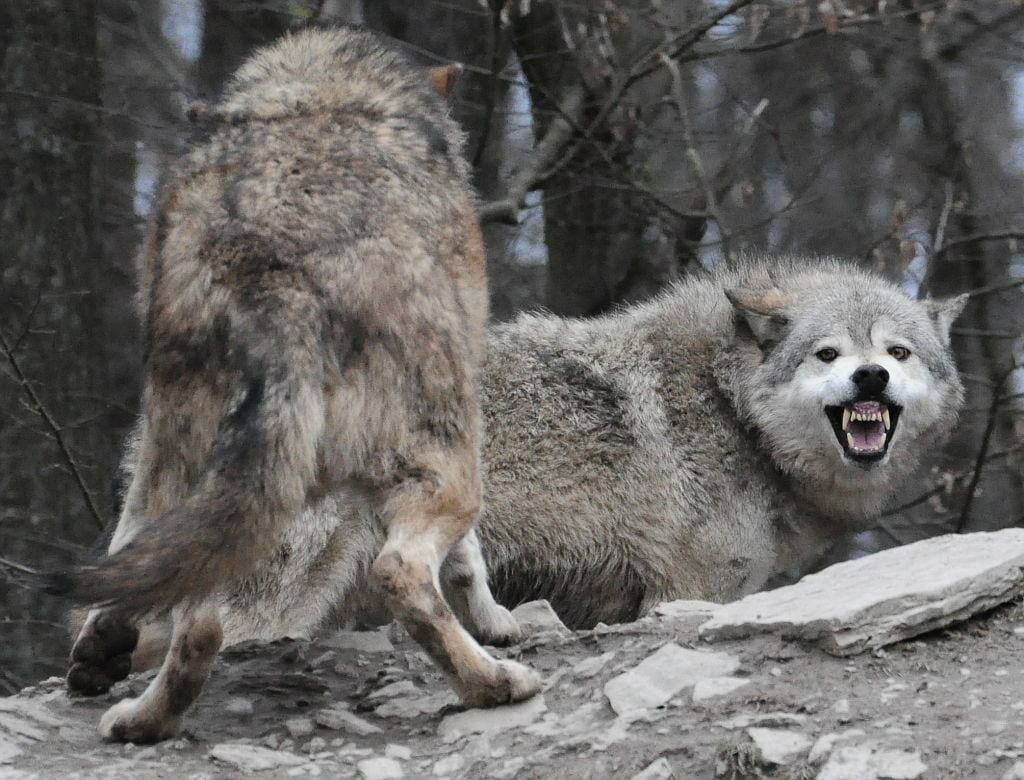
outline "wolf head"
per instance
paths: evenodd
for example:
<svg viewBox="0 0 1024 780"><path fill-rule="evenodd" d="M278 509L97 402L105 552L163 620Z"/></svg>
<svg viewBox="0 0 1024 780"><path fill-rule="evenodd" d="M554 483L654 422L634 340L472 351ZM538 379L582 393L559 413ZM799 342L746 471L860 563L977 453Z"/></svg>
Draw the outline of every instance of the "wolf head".
<svg viewBox="0 0 1024 780"><path fill-rule="evenodd" d="M777 464L800 484L809 496L842 515L860 517L877 511L922 454L942 444L953 427L964 399L950 348L949 329L966 302L966 296L945 300L914 301L891 283L849 264L821 261L784 263L770 270L762 268L724 291L733 309L737 340L747 350L733 377L736 402L742 415L758 430Z"/></svg>

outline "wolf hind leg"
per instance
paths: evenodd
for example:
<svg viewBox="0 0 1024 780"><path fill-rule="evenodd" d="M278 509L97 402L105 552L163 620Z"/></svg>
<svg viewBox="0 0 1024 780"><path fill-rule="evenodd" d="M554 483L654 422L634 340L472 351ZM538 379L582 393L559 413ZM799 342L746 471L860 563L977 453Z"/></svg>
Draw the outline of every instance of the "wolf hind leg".
<svg viewBox="0 0 1024 780"><path fill-rule="evenodd" d="M488 573L477 534L471 529L452 548L444 565L442 575L445 592L449 597L453 609L463 623L477 640L486 644L501 645L515 644L523 639L524 633L516 620L509 610L496 602L488 583Z"/></svg>
<svg viewBox="0 0 1024 780"><path fill-rule="evenodd" d="M157 742L171 737L177 733L183 716L197 698L208 676L223 641L223 634L217 608L213 601L208 601L196 607L182 606L175 609L173 631L169 648L159 672L139 698L123 700L109 709L101 718L99 730L102 737L108 741L143 743Z"/></svg>
<svg viewBox="0 0 1024 780"><path fill-rule="evenodd" d="M71 693L84 696L96 696L107 692L113 684L126 678L132 669L132 657L139 639L139 631L132 621L109 608L90 610L76 635L70 655L70 664L66 679L68 689ZM111 539L107 553L112 554L126 545L139 529L141 513L140 489L136 478L132 482L125 500L125 505Z"/></svg>
<svg viewBox="0 0 1024 780"><path fill-rule="evenodd" d="M446 674L452 686L468 707L495 706L529 698L540 689L540 678L525 666L509 660L498 661L488 654L459 623L441 594L439 573L448 551L471 527L477 516L480 498L479 479L467 474L463 463L449 461L432 470L424 470L432 476L424 479L408 479L393 492L382 513L388 536L372 568L393 614Z"/></svg>

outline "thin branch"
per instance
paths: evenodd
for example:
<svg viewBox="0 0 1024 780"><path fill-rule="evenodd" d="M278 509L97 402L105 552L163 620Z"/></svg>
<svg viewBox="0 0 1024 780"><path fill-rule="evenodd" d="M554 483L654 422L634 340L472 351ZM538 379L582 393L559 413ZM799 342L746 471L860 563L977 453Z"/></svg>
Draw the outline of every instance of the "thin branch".
<svg viewBox="0 0 1024 780"><path fill-rule="evenodd" d="M933 256L942 251L943 247L945 234L952 207L954 194L952 181L948 179L945 182L945 198L944 203L934 237L931 253Z"/></svg>
<svg viewBox="0 0 1024 780"><path fill-rule="evenodd" d="M1016 279L997 283L972 290L967 293L970 298L974 298L997 293L1017 288L1024 285L1024 279Z"/></svg>
<svg viewBox="0 0 1024 780"><path fill-rule="evenodd" d="M491 26L489 42L489 55L490 75L488 79L486 101L483 121L477 148L473 158L472 164L475 169L481 164L491 132L496 105L500 90L500 69L502 65L500 60L502 29L502 9L505 3L501 0L491 0L490 4L491 18Z"/></svg>
<svg viewBox="0 0 1024 780"><path fill-rule="evenodd" d="M511 178L504 198L484 204L479 208L479 217L482 223L493 222L518 223L518 212L523 207L527 194L538 187L546 177L545 171L553 165L573 134L575 124L582 116L585 94L581 85L569 89L560 102L561 114L552 119L544 136L524 164Z"/></svg>
<svg viewBox="0 0 1024 780"><path fill-rule="evenodd" d="M1004 399L998 392L993 394L985 427L969 483L966 489L964 501L956 528L956 533L963 533L970 518L970 512L977 487L980 481L989 447L998 421L998 413ZM1017 366L1011 365L1009 369L1005 370L996 385L997 389L1001 389Z"/></svg>
<svg viewBox="0 0 1024 780"><path fill-rule="evenodd" d="M102 517L73 456L62 434L62 430L43 403L24 373L14 352L1 330L0 332L0 347L33 409L43 421L55 440L64 462L71 474L97 527L102 530L104 526Z"/></svg>
<svg viewBox="0 0 1024 780"><path fill-rule="evenodd" d="M991 233L970 235L948 241L941 249L936 251L936 256L941 255L965 245L979 242L1009 240L1024 239L1024 232L1017 230L1009 230Z"/></svg>
<svg viewBox="0 0 1024 780"><path fill-rule="evenodd" d="M705 207L717 224L720 236L723 255L727 265L731 263L729 232L722 216L717 197L696 144L692 121L686 99L682 77L678 64L662 51L658 57L670 74L672 87L673 99L682 124L686 146L686 154L703 190L705 199Z"/></svg>

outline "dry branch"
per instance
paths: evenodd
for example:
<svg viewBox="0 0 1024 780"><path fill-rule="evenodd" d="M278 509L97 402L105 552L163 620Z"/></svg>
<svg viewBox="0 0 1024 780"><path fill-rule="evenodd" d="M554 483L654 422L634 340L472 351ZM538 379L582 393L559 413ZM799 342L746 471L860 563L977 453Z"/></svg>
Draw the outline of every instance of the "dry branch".
<svg viewBox="0 0 1024 780"><path fill-rule="evenodd" d="M18 382L29 401L34 412L41 418L56 442L63 461L69 470L97 527L103 529L104 522L95 502L86 484L79 468L62 434L62 427L56 422L24 373L13 349L1 331L0 333L0 346Z"/></svg>

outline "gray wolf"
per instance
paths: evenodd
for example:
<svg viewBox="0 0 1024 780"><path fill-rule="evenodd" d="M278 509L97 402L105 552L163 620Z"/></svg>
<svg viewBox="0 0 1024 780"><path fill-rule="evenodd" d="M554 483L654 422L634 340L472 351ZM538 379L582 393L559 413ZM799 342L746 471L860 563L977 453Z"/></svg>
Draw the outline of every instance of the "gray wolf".
<svg viewBox="0 0 1024 780"><path fill-rule="evenodd" d="M140 299L147 343L142 411L125 505L105 558L76 569L51 584L81 604L94 606L73 649L70 688L94 693L125 672L139 617L171 613L173 628L160 671L140 698L119 702L102 717L99 731L107 739L146 743L170 737L199 693L224 637L220 606L225 592L283 558L303 561L305 578L316 577L316 561L297 553L308 539L327 540L320 523L303 511L329 495L363 524L351 535L328 539L332 600L356 579L371 575L389 608L446 674L466 705L489 706L530 697L539 687L538 677L520 664L492 659L456 620L438 588L439 569L450 551L471 544L481 498L478 370L484 346L487 298L483 248L462 150L463 138L439 94L450 82L451 71L422 72L365 32L307 29L259 51L238 70L221 101L202 113L209 134L178 161L165 184L141 263ZM476 587L472 604L484 633L515 633L514 620Z"/></svg>
<svg viewBox="0 0 1024 780"><path fill-rule="evenodd" d="M500 601L509 606L530 599L547 597L568 625L582 627L633 619L661 601L681 598L730 601L814 561L838 535L868 527L924 453L939 446L954 426L964 397L949 346L949 328L967 299L913 301L893 284L855 266L832 259L751 257L730 270L682 281L652 301L589 321L530 314L491 329L480 385L484 424L484 509L476 534L450 556L441 573L453 607L472 624L470 600L487 601L487 570ZM372 580L354 588L335 588L331 582L349 583L342 542L373 526L329 495L293 527L292 549L303 549L303 558L277 556L221 602L222 615L231 640L308 635L334 622L373 619ZM141 647L162 646L163 628L154 623L144 627ZM133 665L143 669L150 661L139 652Z"/></svg>

